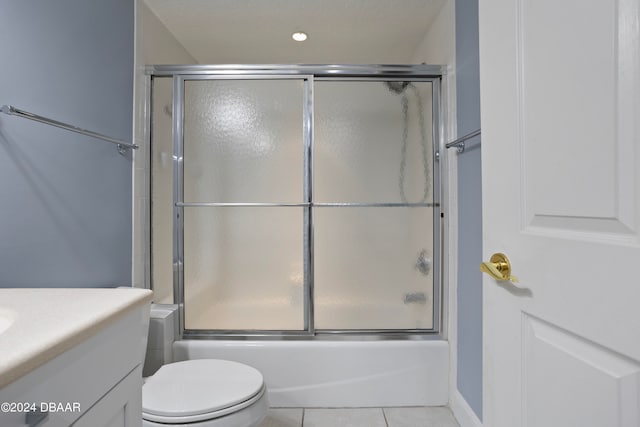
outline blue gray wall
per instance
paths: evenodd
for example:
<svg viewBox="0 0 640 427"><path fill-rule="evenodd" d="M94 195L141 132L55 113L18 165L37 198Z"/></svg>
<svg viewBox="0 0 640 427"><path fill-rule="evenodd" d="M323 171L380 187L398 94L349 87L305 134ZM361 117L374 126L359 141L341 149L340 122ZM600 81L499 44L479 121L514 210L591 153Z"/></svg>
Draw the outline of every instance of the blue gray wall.
<svg viewBox="0 0 640 427"><path fill-rule="evenodd" d="M482 278L479 270L482 254L482 225L480 136L466 143L467 148L458 158L458 287L457 294L458 316L458 347L457 388L479 418L482 419ZM456 0L456 54L457 132L460 137L480 128L479 50L478 43L478 0Z"/></svg>
<svg viewBox="0 0 640 427"><path fill-rule="evenodd" d="M112 144L17 117L0 114L0 287L104 287L131 283L131 156L122 157ZM18 108L131 142L132 124L134 21L134 2L129 0L0 0L0 104L11 104Z"/></svg>

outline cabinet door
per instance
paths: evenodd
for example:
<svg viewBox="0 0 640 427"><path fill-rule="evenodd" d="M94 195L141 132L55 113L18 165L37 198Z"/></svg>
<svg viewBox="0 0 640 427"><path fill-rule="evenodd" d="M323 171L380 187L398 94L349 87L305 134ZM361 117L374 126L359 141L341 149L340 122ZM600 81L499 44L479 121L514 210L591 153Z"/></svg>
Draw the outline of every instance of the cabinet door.
<svg viewBox="0 0 640 427"><path fill-rule="evenodd" d="M142 423L141 413L142 397L142 381L141 366L138 366L105 395L71 426L78 427L139 427Z"/></svg>

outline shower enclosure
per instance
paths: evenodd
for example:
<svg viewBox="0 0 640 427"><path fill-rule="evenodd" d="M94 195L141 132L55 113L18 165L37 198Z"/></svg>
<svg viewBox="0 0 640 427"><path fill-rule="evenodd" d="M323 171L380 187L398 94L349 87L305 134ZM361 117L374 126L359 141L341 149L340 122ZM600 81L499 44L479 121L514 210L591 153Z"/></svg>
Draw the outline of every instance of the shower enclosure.
<svg viewBox="0 0 640 427"><path fill-rule="evenodd" d="M381 336L417 335L438 332L440 323L441 222L439 162L440 138L439 111L441 68L436 66L156 66L150 67L151 203L151 282L157 301L180 305L183 337L219 335L238 336L312 337L342 334L367 334Z"/></svg>

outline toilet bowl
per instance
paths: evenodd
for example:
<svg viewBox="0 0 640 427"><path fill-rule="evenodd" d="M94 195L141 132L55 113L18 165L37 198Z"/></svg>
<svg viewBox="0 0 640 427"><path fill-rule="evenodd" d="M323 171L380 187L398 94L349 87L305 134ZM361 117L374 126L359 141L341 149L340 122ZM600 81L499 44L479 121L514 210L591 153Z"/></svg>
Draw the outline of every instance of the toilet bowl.
<svg viewBox="0 0 640 427"><path fill-rule="evenodd" d="M143 427L176 427L180 426L197 427L255 427L265 418L268 408L267 390L261 373L252 367L232 361L213 359L200 359L173 363L164 365L153 375L147 378L142 391Z"/></svg>

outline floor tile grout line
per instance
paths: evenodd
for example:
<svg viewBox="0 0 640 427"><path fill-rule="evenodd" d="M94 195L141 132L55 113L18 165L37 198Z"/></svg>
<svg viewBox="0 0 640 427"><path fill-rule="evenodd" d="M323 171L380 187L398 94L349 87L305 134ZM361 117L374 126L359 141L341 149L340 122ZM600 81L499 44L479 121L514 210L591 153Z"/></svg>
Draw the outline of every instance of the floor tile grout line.
<svg viewBox="0 0 640 427"><path fill-rule="evenodd" d="M389 427L389 425L386 415L386 413L383 407L379 408L381 409L383 417L385 424L386 427Z"/></svg>
<svg viewBox="0 0 640 427"><path fill-rule="evenodd" d="M385 427L391 427L395 425L392 421L397 414L397 409L413 409L420 408L429 410L432 409L434 410L433 414L436 418L440 419L443 414L438 410L441 408L434 408L421 406L401 408L402 407L383 407L373 407L369 409L374 409L381 410L382 412ZM306 412L308 408L314 410L318 409L323 410L332 410L355 409L366 409L367 407L354 408L350 407L334 407L312 408L300 407L296 408L292 407L289 409L298 409L302 412L299 412L301 416L300 420L296 427L304 427L306 419ZM445 416L447 419L443 425L450 427L460 427L460 425L456 419L451 412L450 407L445 407L450 416L448 417ZM421 426L423 421L422 416L419 416L420 420L416 419L414 421L418 422ZM388 417L386 411L388 408L391 411ZM412 414L411 419L415 418ZM377 420L374 424L378 425ZM403 421L400 423L404 425ZM310 421L313 422L314 420Z"/></svg>

